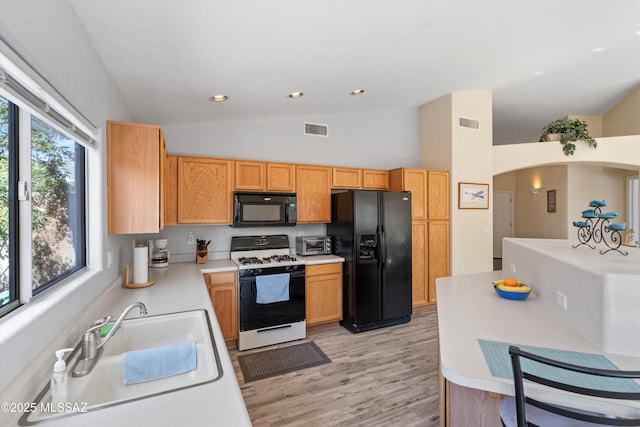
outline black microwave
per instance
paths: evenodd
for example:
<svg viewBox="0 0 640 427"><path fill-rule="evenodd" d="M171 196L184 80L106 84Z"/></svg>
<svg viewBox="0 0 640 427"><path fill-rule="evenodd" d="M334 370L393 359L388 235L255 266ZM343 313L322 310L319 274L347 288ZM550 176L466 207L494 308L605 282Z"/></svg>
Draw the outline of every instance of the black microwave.
<svg viewBox="0 0 640 427"><path fill-rule="evenodd" d="M247 192L234 192L234 211L232 227L286 226L295 226L297 218L296 201L296 193L269 193Z"/></svg>

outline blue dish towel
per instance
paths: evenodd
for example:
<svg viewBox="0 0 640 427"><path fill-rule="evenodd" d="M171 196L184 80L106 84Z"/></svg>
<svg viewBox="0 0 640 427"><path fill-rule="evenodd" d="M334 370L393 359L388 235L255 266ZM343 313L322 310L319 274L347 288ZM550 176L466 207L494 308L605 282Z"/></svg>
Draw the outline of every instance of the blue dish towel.
<svg viewBox="0 0 640 427"><path fill-rule="evenodd" d="M123 353L121 361L121 369L123 384L127 385L156 380L188 372L194 370L197 365L197 357L195 341L189 341L183 343L132 351Z"/></svg>
<svg viewBox="0 0 640 427"><path fill-rule="evenodd" d="M288 301L289 299L289 287L290 273L282 273L280 274L276 274L260 276L256 276L256 286L257 292L256 299L256 303L261 304L268 304L277 302Z"/></svg>

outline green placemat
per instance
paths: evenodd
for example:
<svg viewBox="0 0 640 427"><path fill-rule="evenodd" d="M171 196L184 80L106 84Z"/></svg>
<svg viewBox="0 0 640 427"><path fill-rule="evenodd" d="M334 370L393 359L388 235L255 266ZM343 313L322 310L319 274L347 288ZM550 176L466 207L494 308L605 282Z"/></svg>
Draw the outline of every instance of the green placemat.
<svg viewBox="0 0 640 427"><path fill-rule="evenodd" d="M549 358L573 364L595 368L613 370L620 370L614 364L603 355L554 349L478 339L479 343L492 376L508 379L513 379L513 374L510 357L508 351L509 345L515 345L523 350ZM534 362L527 359L521 358L522 369L535 375L578 386L595 388L614 391L640 392L640 384L630 379L619 379L593 376L564 370Z"/></svg>

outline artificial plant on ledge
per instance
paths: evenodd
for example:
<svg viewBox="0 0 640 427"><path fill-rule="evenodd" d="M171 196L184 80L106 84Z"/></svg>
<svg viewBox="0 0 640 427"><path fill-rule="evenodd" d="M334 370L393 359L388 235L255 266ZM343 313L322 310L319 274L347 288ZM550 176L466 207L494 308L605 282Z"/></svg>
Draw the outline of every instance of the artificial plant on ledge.
<svg viewBox="0 0 640 427"><path fill-rule="evenodd" d="M588 135L588 126L586 122L578 119L560 119L551 122L543 129L543 133L539 140L541 142L546 141L559 140L562 145L563 151L566 156L573 155L576 148L574 141L583 141L593 148L597 147L597 141Z"/></svg>

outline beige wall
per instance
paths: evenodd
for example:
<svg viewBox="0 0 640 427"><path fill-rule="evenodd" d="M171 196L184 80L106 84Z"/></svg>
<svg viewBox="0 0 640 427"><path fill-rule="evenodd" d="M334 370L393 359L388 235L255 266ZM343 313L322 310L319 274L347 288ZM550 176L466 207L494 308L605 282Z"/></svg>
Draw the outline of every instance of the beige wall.
<svg viewBox="0 0 640 427"><path fill-rule="evenodd" d="M476 92L456 92L425 105L420 110L421 132L421 167L450 170L451 188L451 275L458 275L492 270L493 222L491 205L493 197L489 196L490 209L458 209L458 182L487 183L491 184L493 180L491 147L493 142L492 121L492 95L490 91L478 91ZM458 127L458 116L479 120L480 125L478 130Z"/></svg>
<svg viewBox="0 0 640 427"><path fill-rule="evenodd" d="M559 164L587 163L605 165L625 169L636 170L640 169L640 134L631 136L608 137L598 138L598 145L596 149L590 148L583 143L578 142L575 154L571 156L564 156L560 142L529 143L502 145L492 146L493 158L493 172L497 175L510 171L528 168L533 166Z"/></svg>
<svg viewBox="0 0 640 427"><path fill-rule="evenodd" d="M562 239L567 237L567 202L568 198L567 181L567 166L560 165L554 166L536 167L517 171L516 176L517 200L515 204L515 229L514 233L516 237L557 238ZM556 213L547 213L547 192L551 190L556 190ZM532 194L531 187L541 188L537 195Z"/></svg>
<svg viewBox="0 0 640 427"><path fill-rule="evenodd" d="M607 206L603 211L615 211L620 215L612 222L619 223L628 223L626 200L626 177L639 174L634 170L622 169L590 164L570 164L566 165L540 166L509 172L494 176L494 191L514 191L514 237L576 239L575 230L571 222L581 219L581 212L589 208L588 203L595 199L603 199L607 201ZM548 190L556 189L556 213L548 213L546 207ZM534 186L541 186L538 196L533 195L529 189Z"/></svg>
<svg viewBox="0 0 640 427"><path fill-rule="evenodd" d="M516 171L511 171L513 172L509 172L494 176L493 179L493 191L516 191Z"/></svg>
<svg viewBox="0 0 640 427"><path fill-rule="evenodd" d="M452 162L452 125L451 121L452 99L452 95L448 95L422 106L419 111L420 131L420 166L426 168L440 170L451 170Z"/></svg>
<svg viewBox="0 0 640 427"><path fill-rule="evenodd" d="M603 135L609 136L640 135L640 86L639 86L609 111L603 115Z"/></svg>
<svg viewBox="0 0 640 427"><path fill-rule="evenodd" d="M600 115L593 116L579 115L570 115L565 118L570 119L576 119L581 120L587 123L588 133L593 138L598 138L604 136L603 131L603 117Z"/></svg>
<svg viewBox="0 0 640 427"><path fill-rule="evenodd" d="M569 228L569 237L575 237L572 222L579 219L583 210L589 209L588 203L593 199L606 200L607 206L602 208L602 212L616 212L620 215L611 222L622 223L627 222L626 215L626 177L632 175L637 175L637 172L623 169L617 169L594 165L579 165L569 165L568 174L568 190L571 195L569 202L569 215L567 227Z"/></svg>

